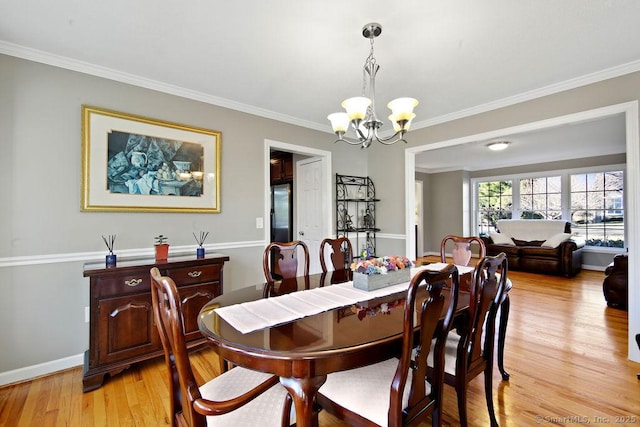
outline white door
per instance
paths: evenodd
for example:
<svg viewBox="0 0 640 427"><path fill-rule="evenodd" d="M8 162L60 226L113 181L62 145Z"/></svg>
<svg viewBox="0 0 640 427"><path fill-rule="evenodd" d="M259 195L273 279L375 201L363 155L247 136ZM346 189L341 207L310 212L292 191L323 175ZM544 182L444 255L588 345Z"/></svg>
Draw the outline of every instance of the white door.
<svg viewBox="0 0 640 427"><path fill-rule="evenodd" d="M297 239L303 241L308 246L310 261L310 275L321 272L319 257L319 249L321 241L326 237L323 234L323 217L328 214L323 196L322 185L324 181L322 159L315 157L296 162L296 221Z"/></svg>

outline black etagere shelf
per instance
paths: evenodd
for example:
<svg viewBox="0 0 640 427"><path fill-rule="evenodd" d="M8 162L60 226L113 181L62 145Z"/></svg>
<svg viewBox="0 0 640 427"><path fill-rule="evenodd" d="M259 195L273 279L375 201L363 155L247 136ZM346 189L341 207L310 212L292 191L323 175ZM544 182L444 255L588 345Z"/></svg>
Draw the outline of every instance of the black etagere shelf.
<svg viewBox="0 0 640 427"><path fill-rule="evenodd" d="M381 231L376 226L376 205L379 201L375 196L375 187L373 181L368 177L344 175L336 174L336 236L350 238L354 252L354 258L360 258L363 250L367 250L370 257L376 256L376 232Z"/></svg>

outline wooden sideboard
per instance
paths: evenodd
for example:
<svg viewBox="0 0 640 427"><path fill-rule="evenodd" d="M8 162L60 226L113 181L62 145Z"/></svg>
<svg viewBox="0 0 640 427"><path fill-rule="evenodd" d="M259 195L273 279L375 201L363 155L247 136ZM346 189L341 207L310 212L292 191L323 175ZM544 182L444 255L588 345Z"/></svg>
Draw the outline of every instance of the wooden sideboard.
<svg viewBox="0 0 640 427"><path fill-rule="evenodd" d="M162 345L155 324L151 298L150 268L158 267L162 275L170 276L175 282L179 291L184 314L185 330L189 348L202 345L206 342L199 331L197 317L203 305L223 292L223 266L230 257L218 254L210 254L198 260L195 255L174 256L165 261L157 261L152 258L119 258L116 267L106 268L105 262L84 264L84 277L90 277L90 319L89 348L85 353L83 375L83 392L100 388L106 374L116 375L134 363L163 355Z"/></svg>

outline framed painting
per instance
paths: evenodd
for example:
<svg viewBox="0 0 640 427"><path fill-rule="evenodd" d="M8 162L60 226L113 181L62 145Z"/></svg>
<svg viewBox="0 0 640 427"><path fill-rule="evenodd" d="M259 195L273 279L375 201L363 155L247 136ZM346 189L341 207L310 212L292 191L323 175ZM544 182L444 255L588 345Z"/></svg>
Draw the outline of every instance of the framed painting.
<svg viewBox="0 0 640 427"><path fill-rule="evenodd" d="M220 154L221 136L220 132L82 105L82 164L81 211L169 212L220 213Z"/></svg>

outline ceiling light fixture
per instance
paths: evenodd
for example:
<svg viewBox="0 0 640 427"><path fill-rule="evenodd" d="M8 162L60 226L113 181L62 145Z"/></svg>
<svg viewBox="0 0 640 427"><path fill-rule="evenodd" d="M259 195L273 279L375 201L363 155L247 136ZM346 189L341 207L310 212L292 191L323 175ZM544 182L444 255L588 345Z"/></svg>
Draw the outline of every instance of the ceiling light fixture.
<svg viewBox="0 0 640 427"><path fill-rule="evenodd" d="M343 101L341 105L347 112L332 113L327 117L331 122L333 130L339 138L335 142L341 141L353 145L359 145L363 148L369 147L374 139L385 145L390 145L400 141L407 142L404 138L404 134L408 131L412 120L415 116L413 109L419 102L413 98L397 98L388 103L387 107L391 109L391 113L389 117L396 133L386 138L379 137L378 130L383 124L376 116L375 105L375 77L379 67L374 56L374 38L381 34L382 28L379 23L369 23L362 28L362 35L370 40L370 51L363 68L363 75L362 96L349 98ZM355 131L358 141L350 141L343 138L348 129L350 124ZM366 97L367 82L366 75L369 74L369 97Z"/></svg>
<svg viewBox="0 0 640 427"><path fill-rule="evenodd" d="M496 141L488 144L487 145L488 148L493 151L500 151L505 149L509 146L510 142L508 141Z"/></svg>

